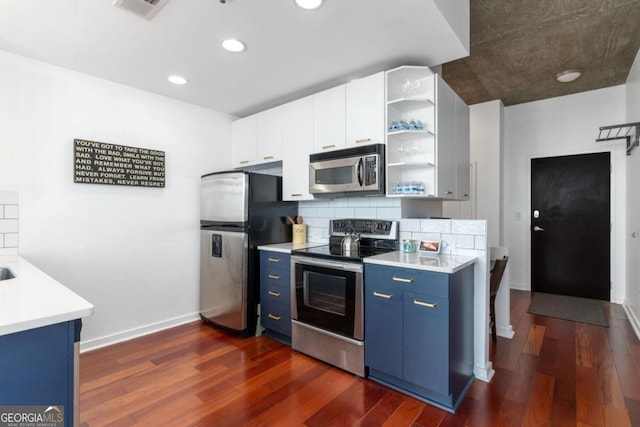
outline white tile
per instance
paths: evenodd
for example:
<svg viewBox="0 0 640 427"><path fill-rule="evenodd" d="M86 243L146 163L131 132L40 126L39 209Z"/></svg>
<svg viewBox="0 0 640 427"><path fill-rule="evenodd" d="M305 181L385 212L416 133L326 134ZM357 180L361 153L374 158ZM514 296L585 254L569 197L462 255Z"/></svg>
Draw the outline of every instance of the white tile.
<svg viewBox="0 0 640 427"><path fill-rule="evenodd" d="M400 231L399 234L399 238L401 241L405 239L416 239L411 235L414 233Z"/></svg>
<svg viewBox="0 0 640 427"><path fill-rule="evenodd" d="M322 218L314 217L306 216L308 217L303 217L303 223L307 224L310 227L317 227L319 228L328 227L329 220L326 218Z"/></svg>
<svg viewBox="0 0 640 427"><path fill-rule="evenodd" d="M348 206L351 207L369 207L371 206L370 201L371 197L353 197L348 199Z"/></svg>
<svg viewBox="0 0 640 427"><path fill-rule="evenodd" d="M377 208L373 207L355 207L354 210L354 216L357 218L363 218L367 219L371 218L375 218L377 214Z"/></svg>
<svg viewBox="0 0 640 427"><path fill-rule="evenodd" d="M421 231L424 232L447 233L451 233L451 220L435 219L428 219L424 220L421 220Z"/></svg>
<svg viewBox="0 0 640 427"><path fill-rule="evenodd" d="M475 240L473 235L457 235L456 240L456 247L459 249L475 249Z"/></svg>
<svg viewBox="0 0 640 427"><path fill-rule="evenodd" d="M18 247L18 233L6 233L8 234L4 234L4 247L7 248L14 248Z"/></svg>
<svg viewBox="0 0 640 427"><path fill-rule="evenodd" d="M18 248L0 248L0 255L11 255L18 254Z"/></svg>
<svg viewBox="0 0 640 427"><path fill-rule="evenodd" d="M4 218L7 219L18 219L18 205L4 205Z"/></svg>
<svg viewBox="0 0 640 427"><path fill-rule="evenodd" d="M316 209L316 217L321 218L333 218L335 217L334 212L334 208L330 207L319 207L317 208Z"/></svg>
<svg viewBox="0 0 640 427"><path fill-rule="evenodd" d="M298 214L304 218L305 217L315 217L317 216L315 207L308 207L304 206L304 207L299 206L298 210Z"/></svg>
<svg viewBox="0 0 640 427"><path fill-rule="evenodd" d="M5 220L0 220L0 233L17 233L18 231L18 221L13 219L7 220L9 219L3 219Z"/></svg>
<svg viewBox="0 0 640 427"><path fill-rule="evenodd" d="M334 216L339 219L344 218L354 218L355 216L354 208L344 207L337 207L335 208L334 209Z"/></svg>
<svg viewBox="0 0 640 427"><path fill-rule="evenodd" d="M0 220L4 219L4 205L1 205L0 203Z"/></svg>
<svg viewBox="0 0 640 427"><path fill-rule="evenodd" d="M475 236L475 249L483 250L487 250L487 240L486 236Z"/></svg>
<svg viewBox="0 0 640 427"><path fill-rule="evenodd" d="M299 209L302 208L315 208L316 206L316 201L308 201L304 200L306 201L299 201L298 204Z"/></svg>
<svg viewBox="0 0 640 427"><path fill-rule="evenodd" d="M401 215L401 207L377 207L377 219L384 219L393 220L400 219Z"/></svg>
<svg viewBox="0 0 640 427"><path fill-rule="evenodd" d="M441 237L442 243L442 247L441 252L446 253L455 253L456 249L456 237L458 236L451 234L442 234Z"/></svg>
<svg viewBox="0 0 640 427"><path fill-rule="evenodd" d="M395 206L395 200L399 200L399 199L380 197L370 197L370 206L375 207L391 207Z"/></svg>
<svg viewBox="0 0 640 427"><path fill-rule="evenodd" d="M419 219L402 219L400 222L400 231L415 232L420 232L421 230L421 220Z"/></svg>
<svg viewBox="0 0 640 427"><path fill-rule="evenodd" d="M348 200L349 199L341 197L343 198L338 198L332 199L330 203L329 202L329 206L334 208L343 207L347 207L348 205Z"/></svg>
<svg viewBox="0 0 640 427"><path fill-rule="evenodd" d="M0 248L4 248L5 247L4 244L4 234L0 234Z"/></svg>
<svg viewBox="0 0 640 427"><path fill-rule="evenodd" d="M455 234L486 235L486 220L451 220L451 232Z"/></svg>
<svg viewBox="0 0 640 427"><path fill-rule="evenodd" d="M412 238L416 240L424 240L428 241L437 240L441 240L441 234L435 233L423 233L421 233L415 232L411 233L413 237Z"/></svg>
<svg viewBox="0 0 640 427"><path fill-rule="evenodd" d="M14 191L0 191L0 204L18 204L18 192Z"/></svg>

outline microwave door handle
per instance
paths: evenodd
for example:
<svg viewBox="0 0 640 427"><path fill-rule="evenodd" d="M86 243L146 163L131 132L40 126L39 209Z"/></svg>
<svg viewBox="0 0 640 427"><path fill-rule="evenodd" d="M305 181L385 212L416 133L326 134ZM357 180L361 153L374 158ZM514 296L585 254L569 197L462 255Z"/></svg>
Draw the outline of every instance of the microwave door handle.
<svg viewBox="0 0 640 427"><path fill-rule="evenodd" d="M363 186L363 175L364 171L363 158L361 157L358 162L357 169L357 176L358 182L361 187Z"/></svg>

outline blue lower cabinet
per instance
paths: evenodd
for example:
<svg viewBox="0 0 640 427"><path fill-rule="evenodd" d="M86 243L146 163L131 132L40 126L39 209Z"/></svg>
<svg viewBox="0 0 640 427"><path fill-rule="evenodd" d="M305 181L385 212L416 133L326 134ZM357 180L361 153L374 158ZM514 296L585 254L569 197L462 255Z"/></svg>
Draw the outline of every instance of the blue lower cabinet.
<svg viewBox="0 0 640 427"><path fill-rule="evenodd" d="M23 412L38 412L43 414L48 407L52 407L45 416L54 422L64 418L64 426L72 426L74 414L74 342L79 333L79 322L70 321L0 336L0 406L19 406L33 406L38 408L20 410Z"/></svg>
<svg viewBox="0 0 640 427"><path fill-rule="evenodd" d="M290 255L285 253L276 252L264 250L260 252L260 319L261 324L265 329L265 335L279 340L290 345L291 335L291 319L290 268Z"/></svg>
<svg viewBox="0 0 640 427"><path fill-rule="evenodd" d="M420 270L365 264L365 364L369 369L369 378L384 384L442 408L454 412L473 380L473 288L474 284L473 265L452 274L440 273Z"/></svg>

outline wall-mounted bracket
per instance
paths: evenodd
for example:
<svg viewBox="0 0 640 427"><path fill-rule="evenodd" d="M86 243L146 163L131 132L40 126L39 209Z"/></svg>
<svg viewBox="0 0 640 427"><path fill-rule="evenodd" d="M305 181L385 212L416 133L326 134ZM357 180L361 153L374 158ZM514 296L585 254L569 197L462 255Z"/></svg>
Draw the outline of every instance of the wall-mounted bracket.
<svg viewBox="0 0 640 427"><path fill-rule="evenodd" d="M626 139L626 154L630 156L632 149L640 144L640 122L633 122L635 123L619 124L621 125L604 126L599 128L599 134L596 142L608 141L613 140L622 139Z"/></svg>

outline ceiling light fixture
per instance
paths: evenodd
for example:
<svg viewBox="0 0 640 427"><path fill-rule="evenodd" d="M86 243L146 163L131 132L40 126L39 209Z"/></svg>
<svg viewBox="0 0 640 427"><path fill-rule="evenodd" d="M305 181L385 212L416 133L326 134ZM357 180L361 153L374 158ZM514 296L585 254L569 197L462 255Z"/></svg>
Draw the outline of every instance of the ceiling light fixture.
<svg viewBox="0 0 640 427"><path fill-rule="evenodd" d="M559 82L566 83L572 82L581 76L581 71L576 69L571 69L573 70L566 70L556 74L556 78Z"/></svg>
<svg viewBox="0 0 640 427"><path fill-rule="evenodd" d="M172 83L178 85L183 85L187 83L187 79L181 76L177 75L172 75L168 77L168 80Z"/></svg>
<svg viewBox="0 0 640 427"><path fill-rule="evenodd" d="M226 39L221 42L224 49L231 52L241 52L245 50L245 45L240 41L236 39Z"/></svg>
<svg viewBox="0 0 640 427"><path fill-rule="evenodd" d="M294 0L297 6L298 6L303 9L307 10L311 10L319 8L322 4L324 0Z"/></svg>

